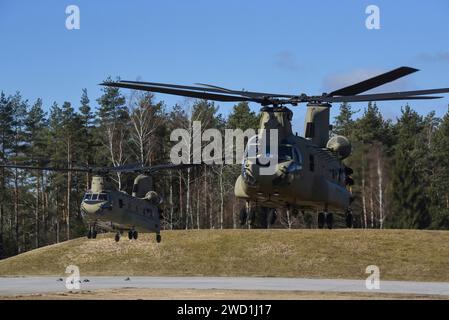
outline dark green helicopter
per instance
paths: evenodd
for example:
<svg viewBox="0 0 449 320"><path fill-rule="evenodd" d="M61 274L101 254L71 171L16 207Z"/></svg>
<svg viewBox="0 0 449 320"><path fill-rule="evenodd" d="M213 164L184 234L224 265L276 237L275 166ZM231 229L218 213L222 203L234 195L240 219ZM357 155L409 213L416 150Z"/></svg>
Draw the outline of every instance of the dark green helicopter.
<svg viewBox="0 0 449 320"><path fill-rule="evenodd" d="M165 164L150 166L127 165L115 167L76 167L70 168L48 167L9 164L11 165L0 165L2 167L30 170L37 170L63 172L80 172L92 174L91 188L84 195L81 205L81 212L83 218L89 226L87 237L91 239L96 239L98 228L115 231L115 241L119 242L122 232L127 230L129 239L138 239L138 232L147 232L156 233L156 242L161 242L161 227L162 213L159 207L163 201L162 197L154 190L153 175L163 170L176 170L194 166L187 164ZM131 194L115 189L107 176L114 173L137 173Z"/></svg>

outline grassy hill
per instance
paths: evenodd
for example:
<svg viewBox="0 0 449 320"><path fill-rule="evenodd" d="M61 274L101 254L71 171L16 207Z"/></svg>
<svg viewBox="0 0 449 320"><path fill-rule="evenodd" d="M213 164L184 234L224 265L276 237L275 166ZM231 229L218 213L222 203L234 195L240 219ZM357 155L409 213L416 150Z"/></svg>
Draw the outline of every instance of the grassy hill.
<svg viewBox="0 0 449 320"><path fill-rule="evenodd" d="M366 279L365 268L373 264L380 267L382 280L449 281L449 232L439 231L389 230L216 230L201 230L199 231L166 231L162 233L163 237L162 243L156 244L153 234L141 234L137 241L130 241L125 237L117 244L111 234L100 235L95 241L81 238L31 251L5 260L0 261L0 276L48 275L63 276L67 265L74 264L80 268L81 276L93 275L148 276L268 276Z"/></svg>

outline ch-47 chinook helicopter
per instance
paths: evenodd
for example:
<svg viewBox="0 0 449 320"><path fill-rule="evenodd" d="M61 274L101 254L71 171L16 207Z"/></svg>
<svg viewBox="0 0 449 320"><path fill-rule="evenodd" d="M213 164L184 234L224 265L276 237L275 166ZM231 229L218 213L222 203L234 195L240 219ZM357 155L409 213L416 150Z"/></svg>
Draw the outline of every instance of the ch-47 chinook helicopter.
<svg viewBox="0 0 449 320"><path fill-rule="evenodd" d="M346 225L352 227L353 219L350 206L353 199L350 188L353 183L351 175L354 171L341 161L351 154L352 148L348 138L341 136L330 137L330 109L332 103L375 101L436 99L441 97L428 95L449 92L449 88L368 94L360 94L418 71L409 67L401 67L366 80L322 95L312 96L301 94L297 95L233 90L206 84L198 84L191 86L146 82L124 81L102 83L102 85L226 102L256 102L262 106L259 131L278 129L278 150L269 150L269 156L278 158L276 170L270 175L261 174L262 165L259 160L265 151L260 148L261 144L257 136L249 140L242 164L242 172L235 184L235 195L239 198L245 199L247 204L240 214L242 224L247 222L250 226L257 218L263 228L273 223L276 217L276 209L313 210L318 211L317 223L319 228L326 226L332 229L334 211L346 212ZM297 106L302 103L307 103L304 137L293 135L291 123L292 111L285 106ZM248 152L254 147L256 152Z"/></svg>
<svg viewBox="0 0 449 320"><path fill-rule="evenodd" d="M156 242L161 242L161 219L163 219L159 206L164 201L153 188L153 175L159 171L166 170L184 169L193 166L188 164L163 164L146 167L133 165L128 165L113 167L72 167L68 168L7 164L0 167L34 170L65 172L80 172L92 174L91 189L86 192L81 203L81 213L83 218L89 225L87 236L90 240L96 238L98 229L115 231L115 242L119 241L123 231L128 231L128 238L137 240L139 232L149 232L156 233ZM138 174L134 181L131 195L123 191L115 190L107 175L119 173L133 173Z"/></svg>

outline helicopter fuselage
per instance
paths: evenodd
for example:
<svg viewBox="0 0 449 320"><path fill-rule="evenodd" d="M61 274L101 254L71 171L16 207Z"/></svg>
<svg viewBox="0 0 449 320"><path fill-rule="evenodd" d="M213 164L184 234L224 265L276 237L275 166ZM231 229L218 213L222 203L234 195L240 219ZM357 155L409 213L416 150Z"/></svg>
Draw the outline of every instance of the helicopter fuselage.
<svg viewBox="0 0 449 320"><path fill-rule="evenodd" d="M159 232L160 228L160 217L159 208L144 199L139 199L131 196L123 192L115 191L105 191L99 194L86 193L83 201L81 205L81 209L85 219L90 222L100 221L104 225L109 225L126 229L133 227L139 231L144 232L152 231ZM91 200L96 195L98 199L101 195L103 200Z"/></svg>
<svg viewBox="0 0 449 320"><path fill-rule="evenodd" d="M261 128L268 129L278 129L280 134L278 150L270 150L268 159L274 160L275 167L272 173L268 174L263 170L265 166L261 163L260 158L266 151L259 150L263 148L255 137L249 139L242 164L242 171L235 184L235 195L259 206L271 208L284 208L293 207L303 210L310 209L344 211L348 209L351 201L351 193L346 187L346 168L336 153L324 146L328 138L326 130L313 134L314 139L294 135L291 130L289 109L266 109L262 115ZM323 123L320 127L316 125L317 120L313 119L316 129L328 125L326 116L319 115ZM328 114L328 107L320 107ZM251 148L258 150L250 152ZM315 109L309 111L316 112L316 106Z"/></svg>

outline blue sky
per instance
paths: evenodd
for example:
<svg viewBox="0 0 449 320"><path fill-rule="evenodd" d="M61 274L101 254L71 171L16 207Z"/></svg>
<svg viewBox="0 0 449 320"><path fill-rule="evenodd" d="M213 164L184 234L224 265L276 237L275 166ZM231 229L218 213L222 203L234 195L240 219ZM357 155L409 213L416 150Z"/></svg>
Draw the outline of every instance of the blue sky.
<svg viewBox="0 0 449 320"><path fill-rule="evenodd" d="M82 88L87 88L93 105L100 94L99 83L109 75L123 79L188 84L200 82L238 89L273 92L319 94L405 64L423 70L377 91L449 87L449 0L419 1L349 1L266 1L262 0L192 1L92 1L76 0L10 1L0 0L0 89L10 94L18 90L31 102L41 96L47 109L54 102L69 101L78 106ZM449 94L442 100L410 103L422 114L434 109L440 117L447 109ZM381 30L369 30L365 28L366 8L370 3L380 7ZM78 5L81 14L81 30L67 30L65 7L72 4ZM379 105L385 117L394 119L405 102L381 102ZM301 130L305 109L295 108L295 129ZM183 101L179 97L157 95L169 105ZM220 103L220 112L227 114L233 104ZM357 109L363 109L366 103L352 105ZM334 105L332 115L338 111L338 105Z"/></svg>

